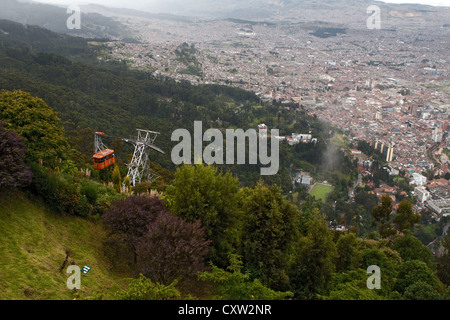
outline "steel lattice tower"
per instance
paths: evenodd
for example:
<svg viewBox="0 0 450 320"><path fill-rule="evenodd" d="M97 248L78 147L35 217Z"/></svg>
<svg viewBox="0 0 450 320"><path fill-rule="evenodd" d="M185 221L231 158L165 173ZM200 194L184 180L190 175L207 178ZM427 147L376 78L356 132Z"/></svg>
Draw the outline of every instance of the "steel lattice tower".
<svg viewBox="0 0 450 320"><path fill-rule="evenodd" d="M123 139L123 141L133 144L135 147L134 153L130 164L127 165L128 169L127 175L130 179L131 185L134 186L138 183L144 181L148 181L152 182L160 176L150 170L149 159L149 154L150 148L164 154L162 150L154 145L154 142L159 133L160 132L156 132L147 130L137 129L138 135L136 140L132 139Z"/></svg>
<svg viewBox="0 0 450 320"><path fill-rule="evenodd" d="M107 148L102 141L101 136L102 136L106 135L102 132L95 132L94 141L94 154L102 151L103 150L107 149Z"/></svg>

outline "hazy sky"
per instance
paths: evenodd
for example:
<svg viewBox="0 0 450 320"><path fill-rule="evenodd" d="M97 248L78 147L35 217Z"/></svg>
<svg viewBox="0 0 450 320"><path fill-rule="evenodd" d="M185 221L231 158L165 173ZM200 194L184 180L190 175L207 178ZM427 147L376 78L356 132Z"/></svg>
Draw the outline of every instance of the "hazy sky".
<svg viewBox="0 0 450 320"><path fill-rule="evenodd" d="M34 0L36 1L46 3L67 5L90 4L88 3L100 4L105 6L116 7L134 8L137 9L145 7L149 8L153 7L157 8L157 3L165 0L129 0L125 1L121 0ZM382 2L395 3L411 3L424 4L436 6L450 6L450 0L386 0Z"/></svg>

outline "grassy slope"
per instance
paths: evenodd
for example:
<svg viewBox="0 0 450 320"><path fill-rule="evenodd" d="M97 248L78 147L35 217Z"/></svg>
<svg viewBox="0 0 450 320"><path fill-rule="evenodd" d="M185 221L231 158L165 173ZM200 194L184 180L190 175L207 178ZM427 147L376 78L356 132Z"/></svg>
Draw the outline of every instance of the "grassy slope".
<svg viewBox="0 0 450 320"><path fill-rule="evenodd" d="M79 293L89 295L96 291L108 288L117 288L122 282L120 276L112 274L109 270L109 264L102 251L102 240L106 237L100 223L76 217L57 214L48 209L44 203L38 199L29 199L24 193L9 191L0 191L0 300L23 299L35 299L58 300L74 298L75 293L67 288L66 281L69 276L66 272L68 264L75 264L82 268L85 264L92 268L89 273L81 276L81 289ZM59 271L66 257L66 249L70 250L69 262L63 270Z"/></svg>

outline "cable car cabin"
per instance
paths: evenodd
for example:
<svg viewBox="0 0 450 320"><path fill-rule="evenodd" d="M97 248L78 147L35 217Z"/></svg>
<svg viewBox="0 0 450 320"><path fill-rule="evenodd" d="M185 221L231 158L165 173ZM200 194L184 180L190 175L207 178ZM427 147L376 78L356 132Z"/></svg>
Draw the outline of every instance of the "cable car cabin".
<svg viewBox="0 0 450 320"><path fill-rule="evenodd" d="M101 170L115 163L115 159L114 150L109 149L105 149L101 151L96 153L93 157L94 161L94 168L97 169Z"/></svg>

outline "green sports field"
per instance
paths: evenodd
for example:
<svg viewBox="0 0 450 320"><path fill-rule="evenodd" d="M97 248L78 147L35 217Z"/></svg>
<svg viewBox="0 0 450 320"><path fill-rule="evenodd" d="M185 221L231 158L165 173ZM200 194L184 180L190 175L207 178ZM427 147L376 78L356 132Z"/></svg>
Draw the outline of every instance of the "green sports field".
<svg viewBox="0 0 450 320"><path fill-rule="evenodd" d="M316 184L309 194L312 196L316 196L314 197L318 200L326 201L325 200L327 196L333 189L333 187L331 186L320 184Z"/></svg>

